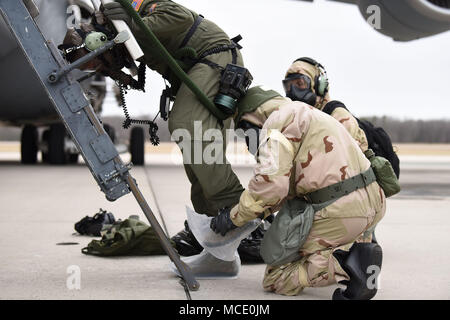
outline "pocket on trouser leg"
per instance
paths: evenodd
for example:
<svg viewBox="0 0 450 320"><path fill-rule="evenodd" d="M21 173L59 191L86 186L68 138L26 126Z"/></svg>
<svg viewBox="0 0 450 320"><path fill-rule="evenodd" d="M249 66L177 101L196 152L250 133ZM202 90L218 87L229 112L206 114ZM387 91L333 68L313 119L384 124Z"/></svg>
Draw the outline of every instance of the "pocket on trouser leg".
<svg viewBox="0 0 450 320"><path fill-rule="evenodd" d="M330 256L333 250L320 250L313 254L309 255L305 264L307 272L307 276L308 282L310 287L321 287L326 286L333 283L334 281L333 273L334 269L330 269Z"/></svg>

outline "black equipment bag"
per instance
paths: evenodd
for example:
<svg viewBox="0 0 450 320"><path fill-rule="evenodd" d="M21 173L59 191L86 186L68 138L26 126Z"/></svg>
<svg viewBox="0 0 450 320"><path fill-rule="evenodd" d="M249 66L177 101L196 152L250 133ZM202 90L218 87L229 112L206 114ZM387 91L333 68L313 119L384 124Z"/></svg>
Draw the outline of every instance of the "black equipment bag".
<svg viewBox="0 0 450 320"><path fill-rule="evenodd" d="M75 229L78 233L82 235L97 236L97 237L101 236L101 232L104 228L108 226L112 226L115 222L115 218L113 214L104 210L100 208L99 212L92 217L87 216L75 224Z"/></svg>

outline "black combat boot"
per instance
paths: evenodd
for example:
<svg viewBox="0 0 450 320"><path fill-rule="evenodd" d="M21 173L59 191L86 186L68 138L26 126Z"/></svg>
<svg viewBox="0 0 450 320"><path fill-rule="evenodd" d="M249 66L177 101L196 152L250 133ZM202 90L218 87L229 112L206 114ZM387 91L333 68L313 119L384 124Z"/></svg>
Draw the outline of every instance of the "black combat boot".
<svg viewBox="0 0 450 320"><path fill-rule="evenodd" d="M187 221L185 220L184 224L185 228L170 239L175 242L175 247L178 252L180 256L191 256L196 255L202 252L203 248L198 242L190 229Z"/></svg>
<svg viewBox="0 0 450 320"><path fill-rule="evenodd" d="M265 230L262 224L256 230L251 233L248 237L242 240L238 248L238 252L241 259L241 262L246 263L264 263L264 262L260 254L260 249L262 240L264 236Z"/></svg>
<svg viewBox="0 0 450 320"><path fill-rule="evenodd" d="M333 295L333 300L370 300L377 294L377 288L369 288L369 277L373 277L373 271L368 267L373 266L377 266L381 271L382 259L382 249L377 243L355 243L351 248L349 252L338 250L333 254L343 269L349 276L351 280L339 282L347 286L345 290L339 289L341 288L336 289Z"/></svg>
<svg viewBox="0 0 450 320"><path fill-rule="evenodd" d="M246 263L250 263L254 264L259 263L265 263L260 254L260 249L263 238L266 230L263 224L262 224L246 238L242 240L238 248L238 252L240 256L241 262ZM270 215L265 219L266 223L272 224L274 219L274 215Z"/></svg>

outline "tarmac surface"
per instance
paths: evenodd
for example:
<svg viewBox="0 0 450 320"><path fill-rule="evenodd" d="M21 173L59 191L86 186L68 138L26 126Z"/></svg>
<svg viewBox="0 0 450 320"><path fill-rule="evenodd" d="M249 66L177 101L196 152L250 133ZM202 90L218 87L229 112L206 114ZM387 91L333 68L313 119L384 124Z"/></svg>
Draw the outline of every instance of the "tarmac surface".
<svg viewBox="0 0 450 320"><path fill-rule="evenodd" d="M80 251L94 238L76 235L73 224L87 215L92 216L101 208L111 211L117 219L125 219L130 215L139 215L142 220L147 222L133 197L129 195L113 203L108 202L100 191L89 171L84 165L54 167L46 165L24 166L19 163L18 152L1 152L0 160L0 299L151 299L158 300L187 299L185 291L169 268L170 260L165 256L105 258L84 255ZM384 251L383 269L380 278L380 289L375 299L450 299L450 195L450 157L405 156L401 158L402 164L401 182L404 190L398 195L388 200L388 212L377 229L377 238ZM160 155L147 155L146 166L133 168L132 172L148 202L158 216L158 220L171 236L182 229L185 218L185 206L190 205L188 181L181 166ZM263 264L242 265L238 280L200 280L200 290L190 294L193 300L216 300L329 299L337 286L305 289L298 297L286 297L264 292L261 285L265 268ZM233 166L243 185L246 185L252 174L251 164L242 162ZM79 271L81 276L79 289L73 287L72 274Z"/></svg>

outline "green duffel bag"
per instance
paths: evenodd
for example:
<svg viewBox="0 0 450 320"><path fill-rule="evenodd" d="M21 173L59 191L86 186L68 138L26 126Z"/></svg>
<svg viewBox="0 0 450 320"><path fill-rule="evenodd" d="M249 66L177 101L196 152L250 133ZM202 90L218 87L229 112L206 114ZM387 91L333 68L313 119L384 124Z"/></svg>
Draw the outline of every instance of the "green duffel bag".
<svg viewBox="0 0 450 320"><path fill-rule="evenodd" d="M89 243L86 248L82 248L82 253L91 255L102 256L135 256L158 255L164 255L165 252L153 228L142 222L137 219L130 218L113 225L111 229L104 233L101 240L94 240ZM171 241L172 247L175 244Z"/></svg>
<svg viewBox="0 0 450 320"><path fill-rule="evenodd" d="M397 177L393 169L391 164L388 160L384 158L379 156L375 156L375 154L370 148L364 153L371 163L371 166L375 174L377 182L383 190L386 197L390 197L400 192L401 188Z"/></svg>
<svg viewBox="0 0 450 320"><path fill-rule="evenodd" d="M276 266L284 264L300 259L299 250L305 242L309 234L314 218L315 210L312 204L310 204L299 198L287 200L276 216L270 227L265 234L261 244L260 253L265 263L272 266Z"/></svg>

